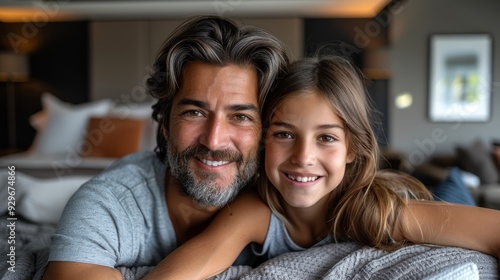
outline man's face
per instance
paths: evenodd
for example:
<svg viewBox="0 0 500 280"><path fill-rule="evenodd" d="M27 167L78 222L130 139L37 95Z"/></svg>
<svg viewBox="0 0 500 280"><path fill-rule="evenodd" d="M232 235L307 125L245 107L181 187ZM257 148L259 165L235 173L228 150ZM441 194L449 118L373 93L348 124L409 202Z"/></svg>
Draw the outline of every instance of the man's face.
<svg viewBox="0 0 500 280"><path fill-rule="evenodd" d="M232 65L222 67L198 62L191 62L184 67L182 82L179 91L174 98L170 118L170 126L166 136L168 140L167 156L172 174L180 188L200 205L221 207L234 198L238 192L256 173L258 162L257 155L261 129L261 123L258 102L258 89L257 76L255 70Z"/></svg>

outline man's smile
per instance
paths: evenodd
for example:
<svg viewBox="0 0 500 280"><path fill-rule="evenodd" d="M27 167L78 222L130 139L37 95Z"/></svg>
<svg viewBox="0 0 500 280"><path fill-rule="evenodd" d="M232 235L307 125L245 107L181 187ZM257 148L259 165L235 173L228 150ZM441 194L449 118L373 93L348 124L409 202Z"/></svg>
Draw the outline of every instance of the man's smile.
<svg viewBox="0 0 500 280"><path fill-rule="evenodd" d="M229 161L217 161L204 159L200 159L200 161L207 165L216 167L218 166L225 165L231 162Z"/></svg>

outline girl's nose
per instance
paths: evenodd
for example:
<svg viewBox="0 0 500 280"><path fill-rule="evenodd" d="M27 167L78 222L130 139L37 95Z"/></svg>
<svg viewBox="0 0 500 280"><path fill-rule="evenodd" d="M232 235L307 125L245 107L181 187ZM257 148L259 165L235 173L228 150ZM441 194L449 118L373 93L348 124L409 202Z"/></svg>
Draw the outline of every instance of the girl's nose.
<svg viewBox="0 0 500 280"><path fill-rule="evenodd" d="M298 140L295 144L293 149L293 153L291 158L291 162L301 167L304 167L311 166L315 163L316 159L314 145L314 143L311 143L305 140Z"/></svg>

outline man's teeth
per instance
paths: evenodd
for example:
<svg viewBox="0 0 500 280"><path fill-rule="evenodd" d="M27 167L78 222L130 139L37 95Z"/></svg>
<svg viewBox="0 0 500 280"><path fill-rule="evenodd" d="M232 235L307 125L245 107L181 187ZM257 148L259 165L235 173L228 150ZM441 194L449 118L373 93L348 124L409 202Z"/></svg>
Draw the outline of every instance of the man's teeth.
<svg viewBox="0 0 500 280"><path fill-rule="evenodd" d="M318 176L310 177L295 176L288 174L287 173L287 177L292 180L302 182L309 182L317 180L319 178Z"/></svg>
<svg viewBox="0 0 500 280"><path fill-rule="evenodd" d="M203 159L200 160L207 165L212 166L217 166L224 165L229 163L229 161L215 161Z"/></svg>

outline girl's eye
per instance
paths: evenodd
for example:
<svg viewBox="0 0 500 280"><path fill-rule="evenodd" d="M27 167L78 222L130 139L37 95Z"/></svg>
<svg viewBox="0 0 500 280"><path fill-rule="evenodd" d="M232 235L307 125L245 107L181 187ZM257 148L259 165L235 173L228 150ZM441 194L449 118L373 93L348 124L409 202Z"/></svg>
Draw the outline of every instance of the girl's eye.
<svg viewBox="0 0 500 280"><path fill-rule="evenodd" d="M275 132L277 133L273 133L273 136L277 138L284 139L291 139L293 138L292 134L291 134L287 132Z"/></svg>
<svg viewBox="0 0 500 280"><path fill-rule="evenodd" d="M328 135L323 135L319 137L319 139L322 143L323 142L329 143L334 142L337 140L335 137Z"/></svg>

